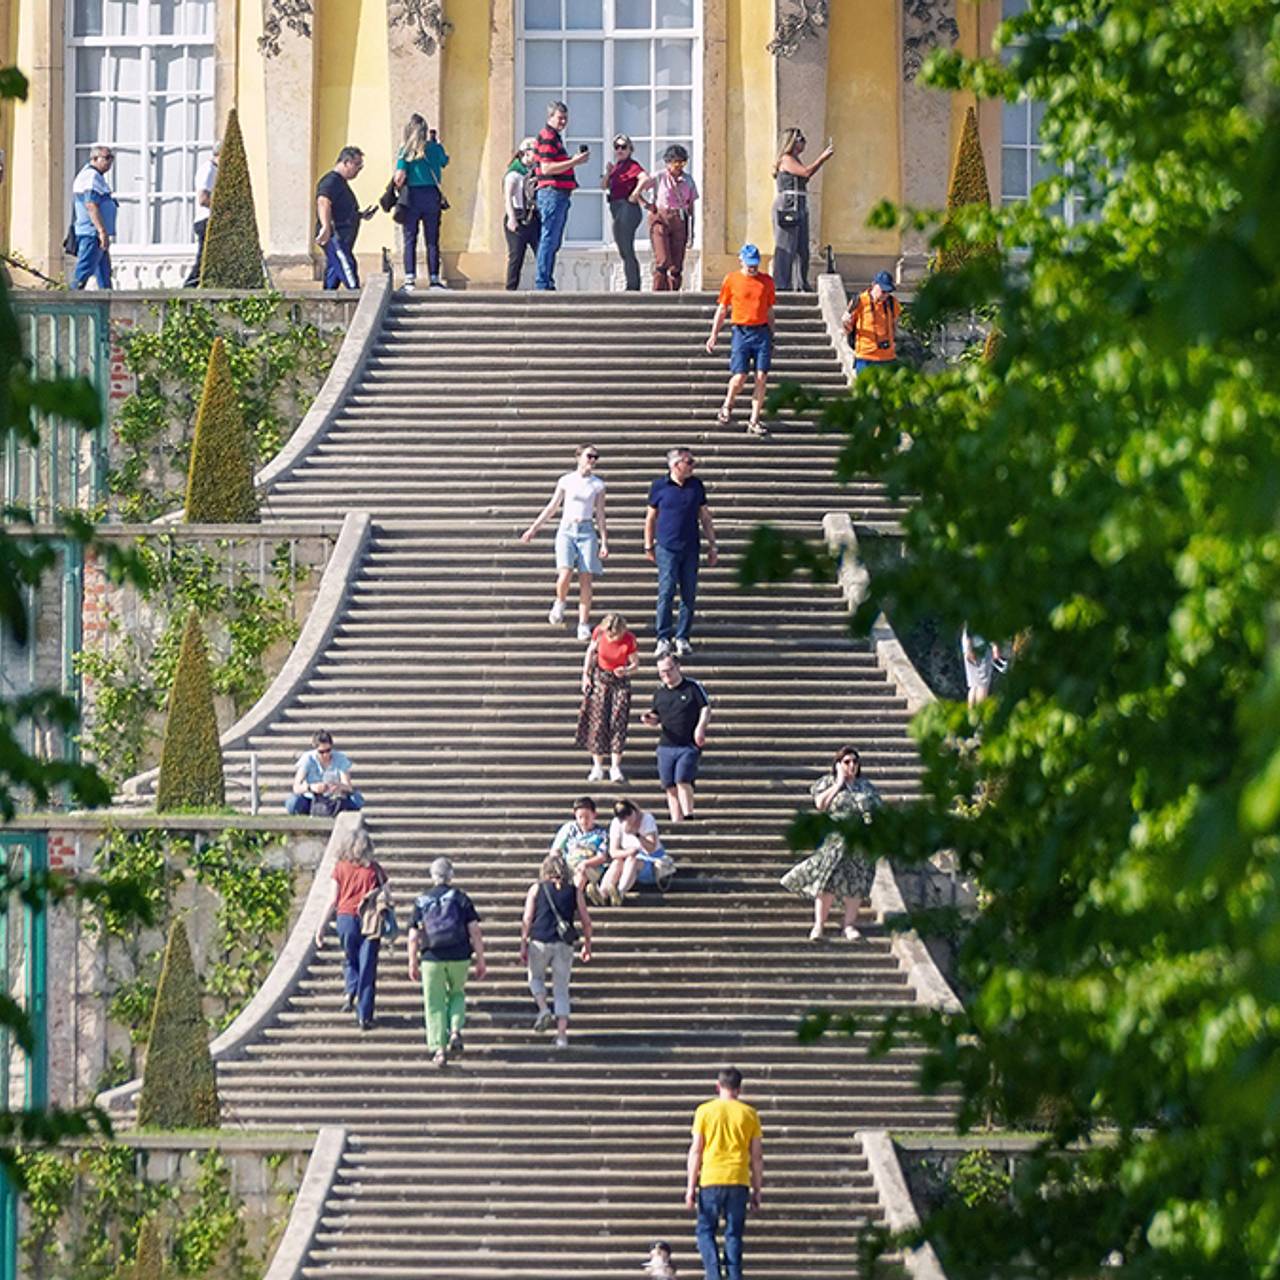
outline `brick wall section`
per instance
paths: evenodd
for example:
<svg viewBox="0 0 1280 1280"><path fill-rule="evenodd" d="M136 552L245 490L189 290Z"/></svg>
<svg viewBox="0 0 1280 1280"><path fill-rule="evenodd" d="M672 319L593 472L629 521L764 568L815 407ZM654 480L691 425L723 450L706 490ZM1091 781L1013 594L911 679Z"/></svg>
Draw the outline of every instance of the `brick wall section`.
<svg viewBox="0 0 1280 1280"><path fill-rule="evenodd" d="M132 328L135 322L131 315L113 315L110 327L110 339L108 369L108 417L113 421L119 404L133 394L136 388L136 378L126 369L123 348L119 340L120 334Z"/></svg>
<svg viewBox="0 0 1280 1280"><path fill-rule="evenodd" d="M73 834L50 832L47 841L48 862L50 871L72 876L79 870L77 855L77 837Z"/></svg>

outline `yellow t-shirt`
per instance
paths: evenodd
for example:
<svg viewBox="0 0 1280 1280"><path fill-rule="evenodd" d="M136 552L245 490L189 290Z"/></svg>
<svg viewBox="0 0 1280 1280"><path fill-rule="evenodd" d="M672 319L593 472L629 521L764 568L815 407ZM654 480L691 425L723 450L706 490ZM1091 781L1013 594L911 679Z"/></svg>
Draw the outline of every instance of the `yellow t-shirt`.
<svg viewBox="0 0 1280 1280"><path fill-rule="evenodd" d="M700 1179L701 1186L732 1185L750 1185L750 1146L753 1139L762 1138L762 1130L758 1115L754 1108L735 1099L718 1098L701 1104L696 1110L691 1133L703 1136L704 1142Z"/></svg>

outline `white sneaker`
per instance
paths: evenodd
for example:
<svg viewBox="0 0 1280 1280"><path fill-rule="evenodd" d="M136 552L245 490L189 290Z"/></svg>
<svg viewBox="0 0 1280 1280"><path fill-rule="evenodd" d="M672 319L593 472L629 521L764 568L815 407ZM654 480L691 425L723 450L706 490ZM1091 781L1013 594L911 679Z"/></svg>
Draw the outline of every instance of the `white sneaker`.
<svg viewBox="0 0 1280 1280"><path fill-rule="evenodd" d="M654 658L660 658L672 653L672 643L668 640L663 639L656 642L654 650Z"/></svg>
<svg viewBox="0 0 1280 1280"><path fill-rule="evenodd" d="M589 772L586 780L589 782L598 782L603 780L604 776L603 767L596 765Z"/></svg>
<svg viewBox="0 0 1280 1280"><path fill-rule="evenodd" d="M408 293L414 292L416 287L416 281L414 277L406 277L402 285L402 291Z"/></svg>
<svg viewBox="0 0 1280 1280"><path fill-rule="evenodd" d="M577 640L584 642L589 642L592 637L592 630L588 623L580 622L577 628Z"/></svg>
<svg viewBox="0 0 1280 1280"><path fill-rule="evenodd" d="M551 608L548 615L548 620L551 625L559 625L563 623L566 607L565 602L557 598Z"/></svg>
<svg viewBox="0 0 1280 1280"><path fill-rule="evenodd" d="M811 930L808 936L810 941L820 941L823 936L823 929L821 926L815 925Z"/></svg>
<svg viewBox="0 0 1280 1280"><path fill-rule="evenodd" d="M689 656L694 653L694 649L692 645L688 640L678 638L675 642L675 652L677 656L682 657Z"/></svg>
<svg viewBox="0 0 1280 1280"><path fill-rule="evenodd" d="M856 941L861 939L862 935L853 925L846 925L843 929L843 935L846 940L851 941Z"/></svg>
<svg viewBox="0 0 1280 1280"><path fill-rule="evenodd" d="M568 1035L561 1033L556 1036L555 1043L555 1047L558 1049L566 1049L569 1044Z"/></svg>
<svg viewBox="0 0 1280 1280"><path fill-rule="evenodd" d="M435 289L448 290L449 286L439 277L432 277L430 281L430 288Z"/></svg>
<svg viewBox="0 0 1280 1280"><path fill-rule="evenodd" d="M611 766L609 774L609 778L612 783L625 784L628 780L620 767Z"/></svg>

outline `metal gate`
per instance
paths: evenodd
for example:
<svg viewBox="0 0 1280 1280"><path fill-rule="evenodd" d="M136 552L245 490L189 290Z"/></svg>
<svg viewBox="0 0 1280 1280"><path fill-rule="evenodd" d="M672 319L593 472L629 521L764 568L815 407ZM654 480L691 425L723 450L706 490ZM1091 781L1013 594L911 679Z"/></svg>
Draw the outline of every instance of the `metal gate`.
<svg viewBox="0 0 1280 1280"><path fill-rule="evenodd" d="M22 1009L28 1019L34 1041L31 1053L26 1052L9 1029L0 1027L0 1104L7 1112L44 1108L48 1103L47 975L47 919L44 899L25 901L22 888L40 880L47 871L47 846L45 833L0 831L0 849L5 875L0 898L0 991ZM6 1175L0 1171L0 1280L17 1280L17 1196Z"/></svg>

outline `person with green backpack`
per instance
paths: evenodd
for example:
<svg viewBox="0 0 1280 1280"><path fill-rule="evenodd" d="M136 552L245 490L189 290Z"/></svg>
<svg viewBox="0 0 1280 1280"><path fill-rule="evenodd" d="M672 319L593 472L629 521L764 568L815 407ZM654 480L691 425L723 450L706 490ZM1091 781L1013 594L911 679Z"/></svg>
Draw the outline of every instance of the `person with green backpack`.
<svg viewBox="0 0 1280 1280"><path fill-rule="evenodd" d="M465 1024L465 985L474 957L475 977L482 980L487 974L480 917L467 893L453 886L454 866L447 857L439 857L429 868L433 887L417 898L410 914L408 940L410 981L422 981L426 1038L436 1068L445 1068L450 1058L463 1053L462 1030Z"/></svg>

